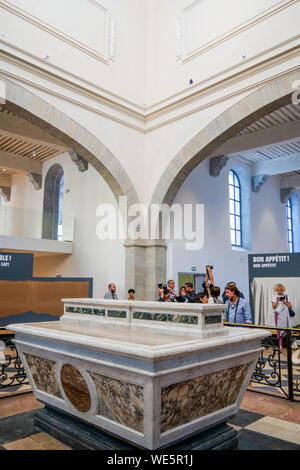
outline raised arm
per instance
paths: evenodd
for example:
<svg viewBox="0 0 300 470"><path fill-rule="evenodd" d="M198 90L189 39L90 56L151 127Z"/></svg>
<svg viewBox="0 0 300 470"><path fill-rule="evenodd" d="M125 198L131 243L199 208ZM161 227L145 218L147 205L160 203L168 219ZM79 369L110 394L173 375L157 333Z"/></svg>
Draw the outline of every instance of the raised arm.
<svg viewBox="0 0 300 470"><path fill-rule="evenodd" d="M205 280L208 281L209 279L210 283L210 284L214 285L214 277L212 273L211 269L209 265L207 265L206 268L206 275Z"/></svg>

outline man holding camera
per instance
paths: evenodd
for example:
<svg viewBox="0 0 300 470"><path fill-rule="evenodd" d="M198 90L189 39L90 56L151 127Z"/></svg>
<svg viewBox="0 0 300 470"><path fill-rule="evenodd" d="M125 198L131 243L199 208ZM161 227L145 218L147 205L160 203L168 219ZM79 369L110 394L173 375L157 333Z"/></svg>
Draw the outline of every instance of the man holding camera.
<svg viewBox="0 0 300 470"><path fill-rule="evenodd" d="M171 289L165 284L159 283L161 284L158 284L160 295L158 301L163 302L174 302L175 300L174 295L172 298L171 295Z"/></svg>
<svg viewBox="0 0 300 470"><path fill-rule="evenodd" d="M185 302L186 300L184 297L179 294L174 290L175 286L175 281L173 280L169 280L167 284L165 284L159 283L158 285L160 293L159 301L170 302L176 302L174 301L181 302Z"/></svg>

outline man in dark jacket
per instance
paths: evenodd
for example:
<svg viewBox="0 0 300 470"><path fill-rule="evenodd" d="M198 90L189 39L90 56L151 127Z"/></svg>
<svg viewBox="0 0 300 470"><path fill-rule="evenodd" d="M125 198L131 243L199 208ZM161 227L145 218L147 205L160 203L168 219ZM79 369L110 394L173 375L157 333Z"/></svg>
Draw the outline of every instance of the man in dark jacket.
<svg viewBox="0 0 300 470"><path fill-rule="evenodd" d="M186 292L187 292L186 297L187 298L189 303L195 303L196 293L194 289L193 283L189 282L185 284Z"/></svg>

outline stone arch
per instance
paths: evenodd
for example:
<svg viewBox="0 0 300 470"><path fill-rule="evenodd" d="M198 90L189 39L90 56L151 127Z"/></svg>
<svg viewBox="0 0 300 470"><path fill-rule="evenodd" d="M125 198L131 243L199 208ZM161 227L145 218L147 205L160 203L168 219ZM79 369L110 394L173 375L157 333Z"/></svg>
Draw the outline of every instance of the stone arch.
<svg viewBox="0 0 300 470"><path fill-rule="evenodd" d="M174 157L162 174L158 183L152 195L151 204L167 204L171 206L176 196L179 189L191 171L229 139L237 134L238 132L257 120L285 105L292 102L293 83L300 79L300 70L292 73L288 73L278 79L275 79L250 94L228 109L209 124L191 139Z"/></svg>
<svg viewBox="0 0 300 470"><path fill-rule="evenodd" d="M219 116L197 134L177 153L164 170L153 192L150 204L166 204L171 207L181 186L190 173L203 161L207 158L229 139L255 121L280 108L292 102L293 84L300 79L300 71L296 71L285 74L279 78L271 81L242 99ZM151 276L147 274L144 282L154 286L156 282L165 278L166 270L166 245L162 246L157 245L151 255L152 271ZM147 298L154 298L155 293L153 289Z"/></svg>
<svg viewBox="0 0 300 470"><path fill-rule="evenodd" d="M104 179L112 191L117 201L120 196L126 196L129 204L134 203L138 203L139 199L133 184L120 162L103 144L99 139L92 134L80 124L61 111L57 108L23 87L5 78L1 78L5 85L5 103L2 105L9 111L35 125L60 141L70 148L80 156L91 164Z"/></svg>

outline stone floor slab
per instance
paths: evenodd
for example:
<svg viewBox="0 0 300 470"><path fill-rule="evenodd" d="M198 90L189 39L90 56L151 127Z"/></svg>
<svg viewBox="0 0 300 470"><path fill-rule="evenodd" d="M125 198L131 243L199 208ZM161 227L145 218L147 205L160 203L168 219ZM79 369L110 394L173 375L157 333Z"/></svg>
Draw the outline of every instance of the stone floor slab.
<svg viewBox="0 0 300 470"><path fill-rule="evenodd" d="M272 437L290 442L299 445L299 451L300 449L300 425L282 420L280 419L266 416L261 419L247 426L247 429L256 432L267 435Z"/></svg>

